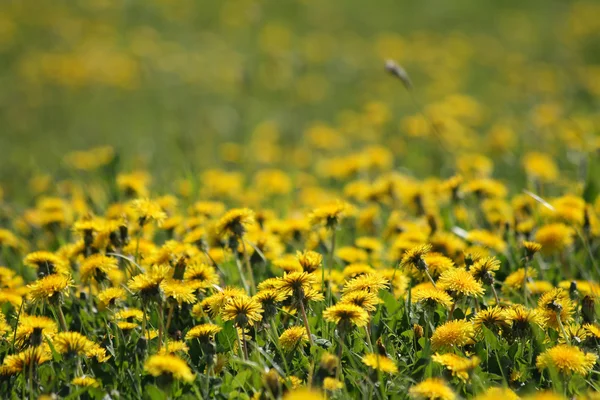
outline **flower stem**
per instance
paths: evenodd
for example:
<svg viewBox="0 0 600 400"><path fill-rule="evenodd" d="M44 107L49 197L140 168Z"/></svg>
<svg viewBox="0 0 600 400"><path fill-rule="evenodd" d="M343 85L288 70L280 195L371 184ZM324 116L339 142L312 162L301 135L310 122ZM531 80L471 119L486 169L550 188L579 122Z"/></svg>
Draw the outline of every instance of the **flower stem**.
<svg viewBox="0 0 600 400"><path fill-rule="evenodd" d="M571 342L567 334L561 319L560 312L557 312L556 315L558 324L567 344L571 345Z"/></svg>
<svg viewBox="0 0 600 400"><path fill-rule="evenodd" d="M67 332L68 330L68 328L64 314L60 305L56 305L57 312L60 324L63 331Z"/></svg>
<svg viewBox="0 0 600 400"><path fill-rule="evenodd" d="M437 288L436 285L429 272L426 268L424 271L429 280L432 284L434 288Z"/></svg>
<svg viewBox="0 0 600 400"><path fill-rule="evenodd" d="M172 321L172 317L174 312L174 306L175 305L171 304L168 311L167 320L166 324L165 329L166 334L168 335L169 329Z"/></svg>
<svg viewBox="0 0 600 400"><path fill-rule="evenodd" d="M302 317L308 337L310 345L312 346L314 345L310 329L304 305L302 299L300 299L299 304L299 308L301 312Z"/></svg>
<svg viewBox="0 0 600 400"><path fill-rule="evenodd" d="M158 341L158 350L156 351L160 352L162 345L162 340L164 332L164 311L162 301L158 306L158 318L159 322Z"/></svg>
<svg viewBox="0 0 600 400"><path fill-rule="evenodd" d="M334 261L334 256L336 245L336 227L335 225L331 228L332 232L331 245L330 247L328 267L329 273L329 278L331 278L332 274L333 267ZM329 283L327 288L328 300L328 305L331 306L332 304L332 297L331 286Z"/></svg>

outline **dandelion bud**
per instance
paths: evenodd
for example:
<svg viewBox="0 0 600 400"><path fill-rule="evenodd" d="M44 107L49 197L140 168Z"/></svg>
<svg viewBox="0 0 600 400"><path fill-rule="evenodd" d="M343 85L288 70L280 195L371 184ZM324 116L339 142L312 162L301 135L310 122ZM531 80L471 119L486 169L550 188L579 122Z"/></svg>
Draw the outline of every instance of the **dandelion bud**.
<svg viewBox="0 0 600 400"><path fill-rule="evenodd" d="M572 281L570 285L569 292L569 293L571 300L575 301L576 300L579 298L579 293L577 289L577 283L574 281Z"/></svg>
<svg viewBox="0 0 600 400"><path fill-rule="evenodd" d="M413 86L411 81L405 69L392 60L386 60L385 67L386 71L390 73L400 79L402 83L407 90L411 90Z"/></svg>
<svg viewBox="0 0 600 400"><path fill-rule="evenodd" d="M592 296L587 295L582 299L581 306L582 314L584 323L593 323L595 320L595 302Z"/></svg>
<svg viewBox="0 0 600 400"><path fill-rule="evenodd" d="M424 336L424 330L422 326L418 324L414 324L413 327L413 332L416 338L418 339Z"/></svg>

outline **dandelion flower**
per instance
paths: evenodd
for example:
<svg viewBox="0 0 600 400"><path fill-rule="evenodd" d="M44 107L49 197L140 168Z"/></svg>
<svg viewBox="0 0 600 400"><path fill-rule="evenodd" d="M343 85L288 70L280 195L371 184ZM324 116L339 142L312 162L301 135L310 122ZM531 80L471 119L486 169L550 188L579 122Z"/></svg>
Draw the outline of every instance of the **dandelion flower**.
<svg viewBox="0 0 600 400"><path fill-rule="evenodd" d="M480 364L480 359L477 357L467 358L461 357L457 355L452 353L442 354L437 353L432 356L432 360L437 363L443 366L453 373L451 374L457 377L463 381L463 383L467 381L469 377L468 373Z"/></svg>
<svg viewBox="0 0 600 400"><path fill-rule="evenodd" d="M167 215L163 210L161 206L155 201L145 198L133 200L131 204L132 209L136 217L137 217L139 226L143 226L147 223L151 221L156 221L159 227L167 217Z"/></svg>
<svg viewBox="0 0 600 400"><path fill-rule="evenodd" d="M240 327L244 327L248 325L253 326L255 322L261 321L263 310L259 302L252 298L246 295L232 297L231 300L223 307L222 316L225 321L232 320Z"/></svg>
<svg viewBox="0 0 600 400"><path fill-rule="evenodd" d="M305 272L311 273L315 271L322 266L322 255L314 251L297 252L296 257L297 261Z"/></svg>
<svg viewBox="0 0 600 400"><path fill-rule="evenodd" d="M324 395L317 391L307 388L298 388L288 392L283 396L283 400L325 400Z"/></svg>
<svg viewBox="0 0 600 400"><path fill-rule="evenodd" d="M249 226L255 222L254 212L246 207L241 209L231 209L218 221L217 228L218 232L223 235L225 234L239 237L243 236Z"/></svg>
<svg viewBox="0 0 600 400"><path fill-rule="evenodd" d="M421 303L430 307L434 307L439 304L448 309L452 308L453 302L452 297L444 291L431 286L417 290L413 290L412 296L412 300L416 303Z"/></svg>
<svg viewBox="0 0 600 400"><path fill-rule="evenodd" d="M31 347L17 354L5 356L3 364L12 374L24 371L25 368L31 365L40 365L52 359L52 356L50 350L47 346L40 346L36 347Z"/></svg>
<svg viewBox="0 0 600 400"><path fill-rule="evenodd" d="M171 276L171 268L167 265L154 265L145 273L139 274L130 279L127 285L132 291L140 296L143 301L147 301L156 299L160 293L159 290L161 282Z"/></svg>
<svg viewBox="0 0 600 400"><path fill-rule="evenodd" d="M362 358L362 362L373 369L378 370L385 373L394 374L398 372L398 369L395 363L389 358L383 355L376 354L370 353L372 354L367 354Z"/></svg>
<svg viewBox="0 0 600 400"><path fill-rule="evenodd" d="M547 321L547 325L557 330L561 330L560 325L570 323L574 309L574 303L571 301L567 292L561 288L556 288L549 292L543 294L538 301L538 308Z"/></svg>
<svg viewBox="0 0 600 400"><path fill-rule="evenodd" d="M412 399L419 400L455 400L457 397L450 387L442 380L438 378L430 378L418 384L413 386L409 390L409 395Z"/></svg>
<svg viewBox="0 0 600 400"><path fill-rule="evenodd" d="M506 329L510 326L508 318L505 310L497 306L493 306L478 312L473 319L474 326L476 332L481 333L484 326L492 331L497 332L502 329Z"/></svg>
<svg viewBox="0 0 600 400"><path fill-rule="evenodd" d="M308 341L308 337L305 327L295 326L285 330L280 336L279 339L280 344L284 351L289 352L295 349L300 345Z"/></svg>
<svg viewBox="0 0 600 400"><path fill-rule="evenodd" d="M384 277L377 274L369 274L365 275L362 275L355 278L346 282L344 286L343 293L345 295L351 292L356 291L367 291L377 293L381 290L389 287L389 280Z"/></svg>
<svg viewBox="0 0 600 400"><path fill-rule="evenodd" d="M115 305L118 300L125 300L126 296L126 293L124 289L119 287L113 287L105 289L97 295L98 300L100 308L105 308L110 307Z"/></svg>
<svg viewBox="0 0 600 400"><path fill-rule="evenodd" d="M542 252L546 254L551 254L560 252L572 244L574 240L574 230L568 226L562 223L551 223L540 227L535 234L535 241L539 243L542 247Z"/></svg>
<svg viewBox="0 0 600 400"><path fill-rule="evenodd" d="M169 379L179 380L187 382L192 382L195 377L191 370L185 361L175 355L167 354L162 354L160 355L154 355L148 358L144 365L144 370L151 375L155 377L166 377Z"/></svg>
<svg viewBox="0 0 600 400"><path fill-rule="evenodd" d="M591 371L597 360L598 356L592 353L585 353L577 347L564 344L560 344L547 350L539 356L536 361L536 366L541 370L545 368L556 368L559 373L567 375L577 374L586 376Z"/></svg>
<svg viewBox="0 0 600 400"><path fill-rule="evenodd" d="M94 378L89 376L83 376L77 377L72 380L71 383L76 386L87 387L99 387L100 383Z"/></svg>
<svg viewBox="0 0 600 400"><path fill-rule="evenodd" d="M407 250L402 259L401 264L406 268L413 268L419 271L424 271L428 269L428 266L424 259L424 256L431 251L432 247L430 244L426 244L422 245L419 245Z"/></svg>
<svg viewBox="0 0 600 400"><path fill-rule="evenodd" d="M367 291L355 291L347 293L340 298L340 303L344 303L353 304L358 306L362 308L368 312L375 312L378 304L382 303L382 300L378 297L376 293L372 293Z"/></svg>
<svg viewBox="0 0 600 400"><path fill-rule="evenodd" d="M483 296L485 291L481 284L467 271L461 268L454 268L446 271L441 274L438 280L438 286L439 288L447 291L456 296L479 297Z"/></svg>
<svg viewBox="0 0 600 400"><path fill-rule="evenodd" d="M323 317L326 321L333 322L339 325L346 326L354 325L358 327L362 327L366 326L369 320L369 315L363 308L353 304L343 303L339 303L327 308L323 313Z"/></svg>
<svg viewBox="0 0 600 400"><path fill-rule="evenodd" d="M29 291L28 296L35 302L49 301L52 304L56 304L60 301L62 294L68 294L69 287L73 284L71 277L69 276L57 274L52 274L39 279L28 286Z"/></svg>
<svg viewBox="0 0 600 400"><path fill-rule="evenodd" d="M100 254L95 254L90 256L83 261L79 269L80 278L83 283L88 283L92 281L99 282L105 281L110 273L118 269L118 262L116 258L107 256Z"/></svg>
<svg viewBox="0 0 600 400"><path fill-rule="evenodd" d="M42 316L32 316L24 315L20 317L16 333L16 341L21 346L28 344L34 346L40 346L46 337L51 338L58 330L57 324L49 318Z"/></svg>
<svg viewBox="0 0 600 400"><path fill-rule="evenodd" d="M52 343L57 352L61 354L66 354L71 356L80 355L88 355L90 351L92 351L94 347L94 342L91 341L86 337L77 332L62 332L55 335L52 339Z"/></svg>
<svg viewBox="0 0 600 400"><path fill-rule="evenodd" d="M342 389L344 385L343 384L342 382L335 378L330 377L326 377L323 381L323 388L327 391L332 391L330 392L336 391Z"/></svg>
<svg viewBox="0 0 600 400"><path fill-rule="evenodd" d="M170 299L176 303L177 303L180 307L182 303L192 304L197 300L194 294L195 288L188 282L175 280L174 278L169 280L163 280L160 285L160 286L163 291L165 298Z"/></svg>
<svg viewBox="0 0 600 400"><path fill-rule="evenodd" d="M329 228L332 228L338 225L339 223L345 216L349 210L349 205L341 201L337 201L315 209L310 213L308 217L311 225L324 225Z"/></svg>
<svg viewBox="0 0 600 400"><path fill-rule="evenodd" d="M500 267L500 261L494 257L483 257L476 261L470 269L469 272L478 280L484 283L489 285L493 284L494 280L495 273Z"/></svg>
<svg viewBox="0 0 600 400"><path fill-rule="evenodd" d="M201 341L208 341L223 329L220 326L208 323L207 324L203 324L195 326L188 331L185 337L186 340L190 340L197 339Z"/></svg>
<svg viewBox="0 0 600 400"><path fill-rule="evenodd" d="M484 392L479 395L474 399L479 400L495 399L513 400L519 400L519 396L515 392L508 388L498 387L490 387Z"/></svg>
<svg viewBox="0 0 600 400"><path fill-rule="evenodd" d="M544 329L547 321L543 314L538 309L529 309L524 306L519 304L512 307L507 310L505 315L508 322L512 323L513 327L513 332L519 337L526 337L530 333L532 325Z"/></svg>
<svg viewBox="0 0 600 400"><path fill-rule="evenodd" d="M437 327L431 338L431 345L434 350L446 347L461 347L467 344L472 343L474 335L474 326L470 321L462 320L451 320Z"/></svg>

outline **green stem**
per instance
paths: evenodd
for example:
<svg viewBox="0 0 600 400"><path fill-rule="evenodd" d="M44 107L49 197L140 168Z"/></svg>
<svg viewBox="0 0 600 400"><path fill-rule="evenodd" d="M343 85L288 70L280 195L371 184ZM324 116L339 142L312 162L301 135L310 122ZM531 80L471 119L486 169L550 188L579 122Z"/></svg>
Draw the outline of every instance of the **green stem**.
<svg viewBox="0 0 600 400"><path fill-rule="evenodd" d="M156 351L160 352L162 345L162 340L164 332L164 311L162 301L158 306L158 318L159 322L158 341L158 350Z"/></svg>
<svg viewBox="0 0 600 400"><path fill-rule="evenodd" d="M60 305L58 305L60 304L56 305L57 312L61 328L65 333L66 331L67 333L68 329L66 321L64 314Z"/></svg>
<svg viewBox="0 0 600 400"><path fill-rule="evenodd" d="M304 303L302 299L300 299L299 303L299 307L304 324L311 348L314 345L311 333L310 327L308 321L307 316L303 302Z"/></svg>

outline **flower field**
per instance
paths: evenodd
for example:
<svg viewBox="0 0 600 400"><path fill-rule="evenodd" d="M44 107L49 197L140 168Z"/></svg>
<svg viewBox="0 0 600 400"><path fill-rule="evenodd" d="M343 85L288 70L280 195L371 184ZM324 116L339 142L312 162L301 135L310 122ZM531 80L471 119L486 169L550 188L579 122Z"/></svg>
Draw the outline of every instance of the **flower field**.
<svg viewBox="0 0 600 400"><path fill-rule="evenodd" d="M465 0L411 4L389 1L368 5L356 1L152 0L145 2L10 0L0 4L0 228L0 397L8 399L381 399L600 399L600 3L589 1L474 2Z"/></svg>

